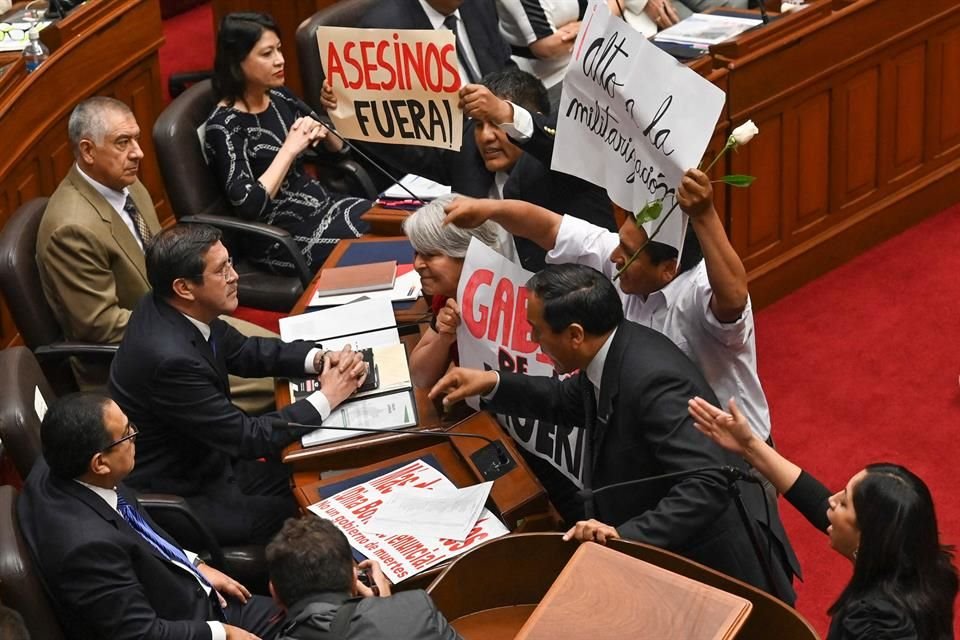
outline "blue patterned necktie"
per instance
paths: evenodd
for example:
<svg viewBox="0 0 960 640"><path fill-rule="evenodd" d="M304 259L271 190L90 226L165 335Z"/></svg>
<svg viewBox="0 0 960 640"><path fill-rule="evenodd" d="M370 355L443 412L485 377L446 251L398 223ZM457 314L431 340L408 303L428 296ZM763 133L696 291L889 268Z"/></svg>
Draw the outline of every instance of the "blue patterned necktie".
<svg viewBox="0 0 960 640"><path fill-rule="evenodd" d="M164 557L171 561L179 563L183 565L194 573L202 583L212 589L211 585L189 560L183 550L173 545L155 531L136 509L131 506L118 491L117 496L117 510L132 528L136 531Z"/></svg>

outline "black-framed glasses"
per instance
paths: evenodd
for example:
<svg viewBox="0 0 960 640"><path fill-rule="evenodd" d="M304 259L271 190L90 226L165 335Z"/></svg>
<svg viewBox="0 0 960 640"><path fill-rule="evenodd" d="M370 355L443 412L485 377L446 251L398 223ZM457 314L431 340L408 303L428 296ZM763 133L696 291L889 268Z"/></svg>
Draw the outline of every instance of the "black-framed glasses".
<svg viewBox="0 0 960 640"><path fill-rule="evenodd" d="M101 449L100 452L104 453L116 446L126 441L135 439L138 435L139 431L135 424L131 422L128 422L124 435L120 438Z"/></svg>

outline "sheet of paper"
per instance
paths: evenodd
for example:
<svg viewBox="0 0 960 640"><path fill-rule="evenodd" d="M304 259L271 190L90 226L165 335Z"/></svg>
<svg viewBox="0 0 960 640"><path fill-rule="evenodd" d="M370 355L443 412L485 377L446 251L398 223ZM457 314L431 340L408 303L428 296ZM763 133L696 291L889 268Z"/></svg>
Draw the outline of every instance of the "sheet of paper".
<svg viewBox="0 0 960 640"><path fill-rule="evenodd" d="M320 428L305 435L301 439L302 446L307 447L367 434L367 432L324 429L323 426L348 427L352 426L377 429L409 427L416 425L416 414L413 402L413 394L407 389L399 392L365 398L342 404L333 411L322 424Z"/></svg>
<svg viewBox="0 0 960 640"><path fill-rule="evenodd" d="M427 569L449 558L469 550L482 542L508 534L506 527L489 511L484 508L465 541L460 541L431 537L419 537L408 534L392 535L365 534L361 529L375 514L385 497L401 487L415 487L419 489L456 490L455 486L439 471L423 460L416 460L410 463L374 479L351 487L308 507L316 515L330 520L344 532L353 548L363 555L377 560L388 579L395 583Z"/></svg>
<svg viewBox="0 0 960 640"><path fill-rule="evenodd" d="M731 39L743 32L761 24L761 19L720 16L703 13L699 13L691 16L657 34L654 40L696 45L704 47Z"/></svg>
<svg viewBox="0 0 960 640"><path fill-rule="evenodd" d="M451 187L437 183L427 178L412 174L407 174L400 180L400 184L405 186L416 195L418 199L426 201L451 193ZM382 197L394 199L408 199L411 195L396 183L383 192Z"/></svg>
<svg viewBox="0 0 960 640"><path fill-rule="evenodd" d="M396 277L393 288L384 290L328 296L319 296L314 294L309 303L308 307L325 307L336 306L364 300L381 299L386 299L392 302L414 300L422 294L419 275L415 270Z"/></svg>
<svg viewBox="0 0 960 640"><path fill-rule="evenodd" d="M334 350L339 350L349 344L353 350L383 346L388 346L400 343L400 338L398 330L395 326L391 328L359 334L329 339L322 340L323 349Z"/></svg>
<svg viewBox="0 0 960 640"><path fill-rule="evenodd" d="M442 490L430 491L413 487L403 487L393 491L363 528L364 532L388 535L404 534L445 538L460 541L465 540L476 522L489 495L493 481L453 491Z"/></svg>
<svg viewBox="0 0 960 640"><path fill-rule="evenodd" d="M298 339L320 341L332 338L379 330L396 326L392 304L387 299L372 299L279 319L280 334L282 339L289 342Z"/></svg>

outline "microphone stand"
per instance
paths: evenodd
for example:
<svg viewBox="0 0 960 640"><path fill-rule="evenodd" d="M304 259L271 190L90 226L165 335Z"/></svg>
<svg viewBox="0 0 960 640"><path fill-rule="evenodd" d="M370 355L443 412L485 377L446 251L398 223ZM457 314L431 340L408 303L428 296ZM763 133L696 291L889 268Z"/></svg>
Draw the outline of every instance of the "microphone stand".
<svg viewBox="0 0 960 640"><path fill-rule="evenodd" d="M784 595L780 593L777 583L773 579L773 573L769 556L764 554L762 545L755 529L750 523L750 518L743 501L739 482L743 481L760 484L760 480L738 468L728 465L717 467L704 467L674 472L607 485L594 490L586 489L579 491L578 495L583 502L586 520L594 517L594 495L614 489L635 486L640 484L709 473L720 473L726 481L728 495L735 504L742 524L748 536L764 575L774 595L785 602ZM764 504L767 505L767 498L764 492ZM769 509L766 517L769 525Z"/></svg>
<svg viewBox="0 0 960 640"><path fill-rule="evenodd" d="M326 426L310 425L277 419L272 422L273 429L306 429L310 430L327 429L334 431L376 433L394 433L408 436L455 439L460 438L471 438L484 440L488 444L469 455L472 461L485 481L491 481L496 480L515 468L517 464L500 440L494 440L484 435L442 431L409 431L403 428L378 428L356 427Z"/></svg>
<svg viewBox="0 0 960 640"><path fill-rule="evenodd" d="M390 172L357 147L348 141L335 130L324 123L324 127L333 135L342 142L345 146L368 162L382 174L391 180L410 195L414 201L422 202L422 200L417 196ZM320 122L323 122L319 115L303 100L295 96L295 100L301 110L310 117Z"/></svg>

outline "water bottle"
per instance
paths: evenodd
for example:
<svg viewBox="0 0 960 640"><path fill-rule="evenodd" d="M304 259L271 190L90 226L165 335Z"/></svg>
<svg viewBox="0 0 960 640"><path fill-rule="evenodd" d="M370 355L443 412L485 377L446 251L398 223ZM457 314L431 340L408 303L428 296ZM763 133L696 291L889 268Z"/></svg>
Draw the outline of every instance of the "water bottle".
<svg viewBox="0 0 960 640"><path fill-rule="evenodd" d="M36 70L49 56L49 50L39 39L39 30L33 29L28 33L29 42L23 50L23 55L27 72L30 73Z"/></svg>

